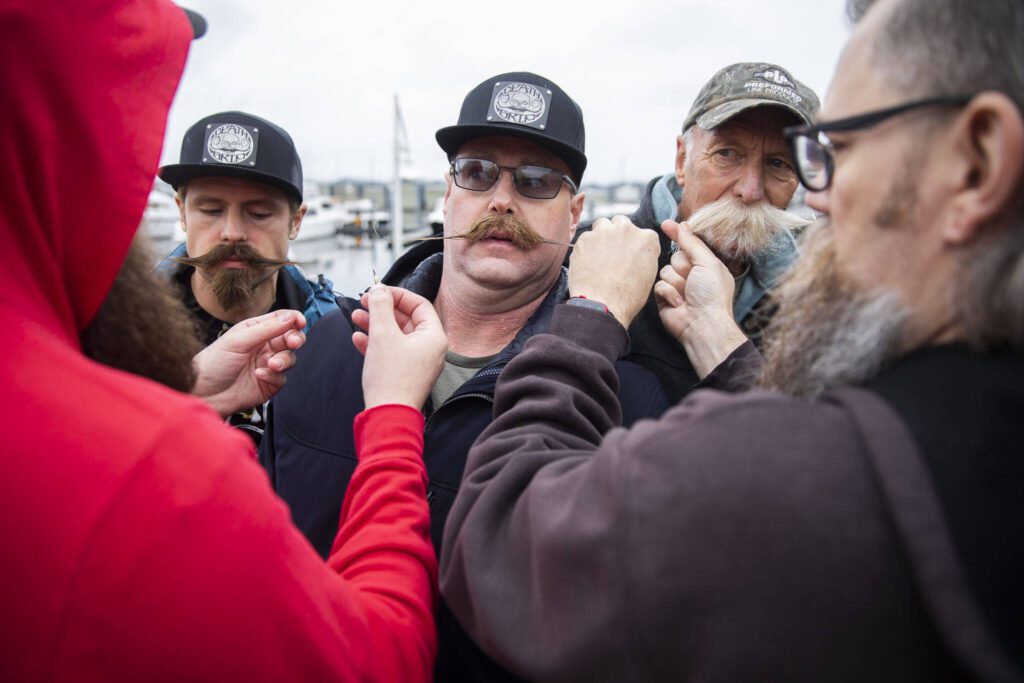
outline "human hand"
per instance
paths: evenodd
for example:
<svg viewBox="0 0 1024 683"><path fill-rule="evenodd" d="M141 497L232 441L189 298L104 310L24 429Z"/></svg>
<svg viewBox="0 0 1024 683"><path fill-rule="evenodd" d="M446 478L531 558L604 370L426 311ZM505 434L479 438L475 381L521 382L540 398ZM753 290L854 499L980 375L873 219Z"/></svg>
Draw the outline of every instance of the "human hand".
<svg viewBox="0 0 1024 683"><path fill-rule="evenodd" d="M266 402L284 386L286 380L284 372L295 364L294 351L305 343L305 336L302 331L306 324L304 316L296 310L279 310L236 323L217 340L194 357L193 362L198 378L192 393L206 400L222 417Z"/></svg>
<svg viewBox="0 0 1024 683"><path fill-rule="evenodd" d="M692 364L700 377L704 377L740 345L746 341L746 337L734 320L732 307L736 281L728 269L701 240L692 234L686 225L669 220L662 222L662 231L680 247L672 257L670 263L660 270L661 279L655 284L654 291L661 321L666 330L683 345Z"/></svg>
<svg viewBox="0 0 1024 683"><path fill-rule="evenodd" d="M569 296L581 296L604 304L623 326L628 327L646 301L656 274L660 247L658 235L654 231L637 228L626 216L617 216L610 220L602 218L595 221L591 230L579 237L573 250L569 268Z"/></svg>
<svg viewBox="0 0 1024 683"><path fill-rule="evenodd" d="M365 330L353 333L353 344L365 357L362 379L364 402L366 409L385 404L402 404L421 409L444 365L444 357L448 347L448 341L440 321L430 301L405 289L375 284L360 300L368 310L353 310L352 318L354 323Z"/></svg>

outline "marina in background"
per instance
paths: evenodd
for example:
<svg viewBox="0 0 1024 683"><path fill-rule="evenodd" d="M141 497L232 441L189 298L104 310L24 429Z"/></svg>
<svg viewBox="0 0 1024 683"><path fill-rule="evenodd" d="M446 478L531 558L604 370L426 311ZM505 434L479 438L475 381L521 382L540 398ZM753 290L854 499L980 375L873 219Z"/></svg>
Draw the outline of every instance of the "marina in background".
<svg viewBox="0 0 1024 683"><path fill-rule="evenodd" d="M382 276L393 262L391 212L392 182L343 179L327 183L307 183L304 194L307 211L298 238L291 243L290 254L309 274L323 273L332 280L338 293L354 295L371 285L373 269ZM445 182L402 179L401 190L403 238L400 252L408 248L415 238L441 233ZM158 179L149 197L142 226L150 236L157 256L163 257L184 239L173 189ZM625 182L613 185L584 185L586 198L583 220L631 213L638 205L645 182Z"/></svg>
<svg viewBox="0 0 1024 683"><path fill-rule="evenodd" d="M390 214L392 182L345 179L328 183L308 183L305 189L307 211L298 238L292 242L290 254L309 274L323 273L333 281L337 292L353 296L372 284L372 270L383 276L394 260ZM415 238L441 233L445 182L404 179L402 185L403 240L400 251L407 249ZM148 201L142 224L153 240L157 256L165 255L184 239L172 188L158 179ZM583 220L631 214L637 207L647 182L636 181L607 185L584 185L581 189L586 195ZM810 218L811 213L804 202L804 191L801 186L790 205L790 210Z"/></svg>

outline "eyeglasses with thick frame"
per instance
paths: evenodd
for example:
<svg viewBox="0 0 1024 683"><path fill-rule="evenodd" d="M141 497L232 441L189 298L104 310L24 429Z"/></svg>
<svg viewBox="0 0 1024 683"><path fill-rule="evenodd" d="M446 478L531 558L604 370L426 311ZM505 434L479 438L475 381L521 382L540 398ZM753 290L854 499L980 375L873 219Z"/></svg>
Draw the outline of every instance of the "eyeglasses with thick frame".
<svg viewBox="0 0 1024 683"><path fill-rule="evenodd" d="M800 181L808 190L816 192L826 190L831 184L834 168L834 148L826 133L831 132L842 132L867 129L897 115L921 108L940 106L963 107L975 96L970 95L930 97L855 116L814 125L791 126L783 129L783 135L787 139Z"/></svg>
<svg viewBox="0 0 1024 683"><path fill-rule="evenodd" d="M516 167L501 166L490 160L466 157L454 159L451 163L450 171L454 182L460 188L473 191L486 191L497 183L503 170L512 171L513 185L521 196L534 199L551 199L557 196L563 182L567 184L574 195L579 192L578 186L570 177L559 170L537 165L524 165Z"/></svg>

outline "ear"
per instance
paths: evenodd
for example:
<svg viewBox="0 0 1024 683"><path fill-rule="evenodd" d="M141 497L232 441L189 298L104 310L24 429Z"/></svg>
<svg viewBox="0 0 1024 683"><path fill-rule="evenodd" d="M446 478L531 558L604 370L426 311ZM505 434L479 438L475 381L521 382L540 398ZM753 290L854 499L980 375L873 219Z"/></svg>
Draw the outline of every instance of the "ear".
<svg viewBox="0 0 1024 683"><path fill-rule="evenodd" d="M943 230L943 238L950 244L963 244L969 242L1013 202L1021 186L1024 167L1024 119L1013 101L1004 94L995 92L983 92L974 98L959 116L951 135L954 153L957 157L951 167L957 175L953 179L950 220Z"/></svg>
<svg viewBox="0 0 1024 683"><path fill-rule="evenodd" d="M187 233L187 225L185 215L185 201L179 196L176 193L174 198L179 212L179 219L181 228L183 232Z"/></svg>
<svg viewBox="0 0 1024 683"><path fill-rule="evenodd" d="M571 216L571 221L569 233L569 241L571 242L574 236L580 219L585 200L585 193L579 192L572 197L570 206Z"/></svg>
<svg viewBox="0 0 1024 683"><path fill-rule="evenodd" d="M297 238L301 227L301 223L308 210L308 204L303 203L295 214L291 220L291 225L289 231L289 240L293 240Z"/></svg>
<svg viewBox="0 0 1024 683"><path fill-rule="evenodd" d="M686 153L686 145L684 137L681 135L677 137L677 147L675 161L675 176L677 184L681 187L684 187L684 172Z"/></svg>

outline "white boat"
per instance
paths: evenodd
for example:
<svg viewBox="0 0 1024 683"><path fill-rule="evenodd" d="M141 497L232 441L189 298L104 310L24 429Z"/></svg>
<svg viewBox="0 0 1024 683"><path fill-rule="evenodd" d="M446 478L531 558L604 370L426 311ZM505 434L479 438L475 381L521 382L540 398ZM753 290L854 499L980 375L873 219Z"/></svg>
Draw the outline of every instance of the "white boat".
<svg viewBox="0 0 1024 683"><path fill-rule="evenodd" d="M366 236L384 238L388 236L390 221L390 212L378 209L371 198L360 198L347 201L343 203L345 210L352 216L352 220L340 231L344 234L355 237Z"/></svg>
<svg viewBox="0 0 1024 683"><path fill-rule="evenodd" d="M427 214L426 222L434 234L441 234L443 230L444 220L444 197L438 197L435 202L434 208Z"/></svg>
<svg viewBox="0 0 1024 683"><path fill-rule="evenodd" d="M296 241L303 241L315 240L333 237L342 232L346 226L355 222L356 216L348 210L345 204L337 201L333 198L321 195L316 195L306 199L307 211L303 220Z"/></svg>

